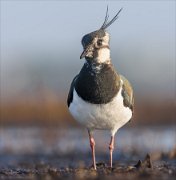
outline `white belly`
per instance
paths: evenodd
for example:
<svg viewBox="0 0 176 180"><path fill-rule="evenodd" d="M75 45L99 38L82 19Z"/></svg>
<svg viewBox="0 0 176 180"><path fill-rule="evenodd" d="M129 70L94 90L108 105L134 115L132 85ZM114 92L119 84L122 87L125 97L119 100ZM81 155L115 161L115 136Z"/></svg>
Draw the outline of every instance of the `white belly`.
<svg viewBox="0 0 176 180"><path fill-rule="evenodd" d="M69 109L73 117L79 122L84 125L89 129L91 130L96 129L103 129L110 130L112 134L112 135L116 133L116 131L130 120L132 116L132 112L129 108L124 106L123 103L123 98L121 94L121 88L120 90L116 96L114 97L112 101L106 104L92 104L83 100L79 97L77 93L74 88L73 95L73 100L69 107Z"/></svg>

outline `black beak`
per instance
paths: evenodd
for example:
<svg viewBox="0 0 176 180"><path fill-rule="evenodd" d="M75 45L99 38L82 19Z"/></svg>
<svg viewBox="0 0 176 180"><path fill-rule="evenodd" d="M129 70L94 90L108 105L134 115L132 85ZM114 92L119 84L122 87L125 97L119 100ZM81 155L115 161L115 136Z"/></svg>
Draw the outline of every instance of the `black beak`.
<svg viewBox="0 0 176 180"><path fill-rule="evenodd" d="M85 57L87 53L86 48L82 53L80 57L80 59L84 58Z"/></svg>
<svg viewBox="0 0 176 180"><path fill-rule="evenodd" d="M88 53L90 49L90 46L89 46L85 48L82 53L80 57L80 59L84 58L84 56L85 58Z"/></svg>

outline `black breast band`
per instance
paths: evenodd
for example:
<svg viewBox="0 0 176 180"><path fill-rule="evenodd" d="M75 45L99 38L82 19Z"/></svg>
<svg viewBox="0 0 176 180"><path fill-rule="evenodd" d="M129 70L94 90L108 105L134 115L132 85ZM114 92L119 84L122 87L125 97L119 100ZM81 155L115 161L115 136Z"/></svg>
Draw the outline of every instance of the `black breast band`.
<svg viewBox="0 0 176 180"><path fill-rule="evenodd" d="M118 74L116 73L114 68L112 64L97 64L85 63L78 76L75 83L75 89L78 95L84 100L94 104L105 104L111 101L116 94L118 93L120 85L120 78Z"/></svg>

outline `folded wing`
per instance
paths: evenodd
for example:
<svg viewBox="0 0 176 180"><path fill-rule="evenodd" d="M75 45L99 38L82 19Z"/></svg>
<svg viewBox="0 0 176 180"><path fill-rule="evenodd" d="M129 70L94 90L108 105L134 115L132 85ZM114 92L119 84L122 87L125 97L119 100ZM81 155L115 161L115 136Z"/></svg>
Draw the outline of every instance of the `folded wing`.
<svg viewBox="0 0 176 180"><path fill-rule="evenodd" d="M120 75L120 77L123 82L122 91L122 95L124 99L124 106L129 107L132 111L133 113L134 109L134 100L133 89L130 83L124 76Z"/></svg>

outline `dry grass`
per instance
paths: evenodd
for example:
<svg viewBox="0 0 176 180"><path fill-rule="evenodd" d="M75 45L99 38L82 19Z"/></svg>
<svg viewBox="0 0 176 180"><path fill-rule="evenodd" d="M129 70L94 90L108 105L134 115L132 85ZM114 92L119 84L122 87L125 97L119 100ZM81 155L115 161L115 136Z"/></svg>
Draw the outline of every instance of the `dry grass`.
<svg viewBox="0 0 176 180"><path fill-rule="evenodd" d="M46 93L44 94L40 94L37 96L22 96L9 101L1 102L0 110L1 120L1 125L6 125L11 124L9 125L20 124L29 124L34 125L38 124L43 125L76 125L75 121L74 121L70 115L66 104L66 98L63 98L65 101L60 99L52 93ZM175 105L172 101L162 102L155 102L150 99L144 101L136 102L135 107L134 120L135 124L142 124L163 123L174 123L175 117Z"/></svg>
<svg viewBox="0 0 176 180"><path fill-rule="evenodd" d="M48 125L58 124L57 125L63 124L61 125L68 124L74 124L74 121L72 120L67 108L66 102L61 101L59 98L52 93L46 92L48 93L41 93L37 95L33 96L23 96L14 98L7 101L2 102L0 107L1 117L1 124L5 125L8 124L29 124L34 125L32 124Z"/></svg>

